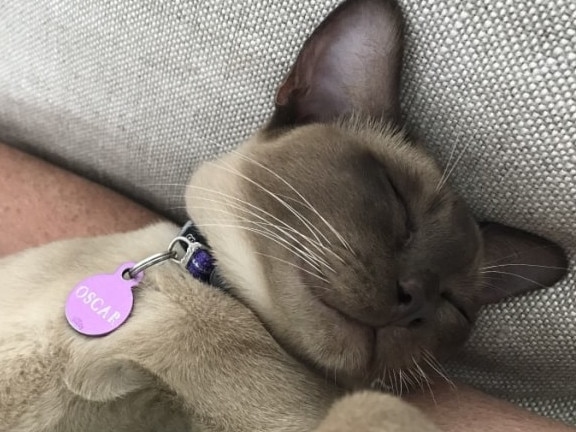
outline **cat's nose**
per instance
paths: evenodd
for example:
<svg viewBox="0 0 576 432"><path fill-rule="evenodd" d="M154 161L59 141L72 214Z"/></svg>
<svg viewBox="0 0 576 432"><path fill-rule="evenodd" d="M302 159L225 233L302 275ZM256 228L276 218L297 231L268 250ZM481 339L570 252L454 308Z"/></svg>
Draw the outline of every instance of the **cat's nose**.
<svg viewBox="0 0 576 432"><path fill-rule="evenodd" d="M389 325L404 327L409 327L421 324L430 319L435 311L435 303L433 299L437 290L435 286L435 282L429 278L418 277L400 278L397 283L397 290L398 302L394 319Z"/></svg>

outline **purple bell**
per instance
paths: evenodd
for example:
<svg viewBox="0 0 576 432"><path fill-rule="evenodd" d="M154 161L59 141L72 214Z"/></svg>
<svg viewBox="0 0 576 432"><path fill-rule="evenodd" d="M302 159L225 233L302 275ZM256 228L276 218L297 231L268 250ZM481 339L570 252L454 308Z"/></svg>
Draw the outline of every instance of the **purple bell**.
<svg viewBox="0 0 576 432"><path fill-rule="evenodd" d="M193 252L191 257L189 261L186 266L187 269L194 277L207 282L211 274L214 269L214 260L212 256L206 249L202 248L198 248Z"/></svg>

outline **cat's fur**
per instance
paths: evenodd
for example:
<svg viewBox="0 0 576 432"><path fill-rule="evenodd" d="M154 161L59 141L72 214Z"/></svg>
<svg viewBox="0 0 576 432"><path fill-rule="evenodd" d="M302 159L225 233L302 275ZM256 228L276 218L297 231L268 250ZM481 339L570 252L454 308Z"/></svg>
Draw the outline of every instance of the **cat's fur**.
<svg viewBox="0 0 576 432"><path fill-rule="evenodd" d="M189 212L207 238L230 290L228 295L197 281L172 261L150 268L136 291L133 315L120 329L102 338L84 338L68 327L62 312L67 294L81 279L99 272L113 272L121 262L137 260L165 249L178 230L168 222L125 234L55 243L0 260L0 430L17 432L45 431L150 430L342 432L347 431L432 431L436 429L412 407L384 393L362 391L343 397L345 388L391 387L399 370L416 380L430 372L425 363L452 353L465 339L481 305L556 282L563 274L566 259L558 246L538 237L493 223L479 228L460 198L442 182L443 172L426 152L391 127L399 118L398 88L402 46L402 22L398 7L389 0L350 0L333 12L307 41L288 77L278 91L276 112L267 126L236 151L200 168L193 176L186 199Z"/></svg>

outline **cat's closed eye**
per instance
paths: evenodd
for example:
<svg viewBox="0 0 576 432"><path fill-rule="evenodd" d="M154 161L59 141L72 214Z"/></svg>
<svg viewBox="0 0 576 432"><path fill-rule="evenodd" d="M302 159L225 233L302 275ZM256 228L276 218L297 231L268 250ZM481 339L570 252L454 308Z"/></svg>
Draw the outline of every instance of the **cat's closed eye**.
<svg viewBox="0 0 576 432"><path fill-rule="evenodd" d="M407 204L406 199L394 184L391 180L390 184L400 208L402 213L401 217L404 221L404 229L399 231L397 235L399 247L404 247L408 245L413 238L415 233L416 227L412 218L410 207Z"/></svg>

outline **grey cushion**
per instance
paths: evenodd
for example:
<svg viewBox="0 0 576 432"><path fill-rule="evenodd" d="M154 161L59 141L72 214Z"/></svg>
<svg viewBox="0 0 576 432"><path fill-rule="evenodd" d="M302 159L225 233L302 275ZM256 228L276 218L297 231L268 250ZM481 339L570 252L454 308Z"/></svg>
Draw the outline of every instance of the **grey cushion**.
<svg viewBox="0 0 576 432"><path fill-rule="evenodd" d="M271 110L273 92L307 34L320 22L338 0L284 0L252 1L248 0L160 1L134 0L3 0L0 15L0 140L8 141L113 187L178 219L183 219L182 187L197 164L237 145L266 119ZM576 3L572 0L530 0L486 2L482 0L402 0L409 24L403 104L410 124L445 163L454 149L453 163L459 161L449 178L472 205L477 216L517 226L550 237L573 252L576 245L576 24ZM556 287L486 309L468 347L450 369L459 379L545 414L576 424L576 317L575 272Z"/></svg>

